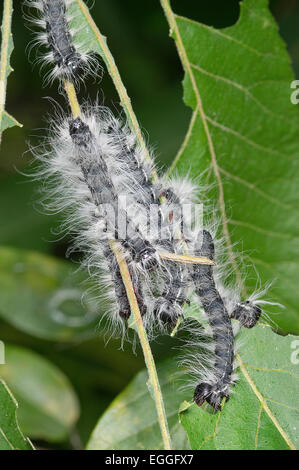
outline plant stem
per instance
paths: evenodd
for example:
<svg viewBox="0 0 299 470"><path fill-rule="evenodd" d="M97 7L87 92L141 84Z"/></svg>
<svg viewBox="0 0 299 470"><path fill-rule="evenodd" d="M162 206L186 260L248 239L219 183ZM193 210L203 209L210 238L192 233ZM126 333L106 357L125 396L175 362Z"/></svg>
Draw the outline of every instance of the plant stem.
<svg viewBox="0 0 299 470"><path fill-rule="evenodd" d="M152 388L158 416L159 423L163 440L165 450L171 450L171 443L165 410L163 399L153 356L151 350L138 305L128 267L123 255L122 254L115 241L111 241L110 244L112 250L115 256L119 266L122 278L130 305L132 314L133 314L145 360Z"/></svg>
<svg viewBox="0 0 299 470"><path fill-rule="evenodd" d="M159 251L159 254L162 259L164 259L176 262L186 263L191 264L195 264L210 265L215 266L216 264L215 262L206 257L201 257L189 255L185 255L167 252L161 251Z"/></svg>
<svg viewBox="0 0 299 470"><path fill-rule="evenodd" d="M154 360L149 343L137 302L127 264L118 246L116 241L110 241L110 246L119 266L125 288L131 309L137 328L139 338L143 352L151 384L153 388L153 394L156 406L157 414L165 450L171 450L171 442L162 395ZM77 98L74 86L72 83L65 80L64 85L65 89L72 112L74 118L81 116L81 110Z"/></svg>
<svg viewBox="0 0 299 470"><path fill-rule="evenodd" d="M79 105L75 89L73 83L66 80L64 82L64 86L68 99L74 119L81 116L81 112L80 105Z"/></svg>
<svg viewBox="0 0 299 470"><path fill-rule="evenodd" d="M9 57L9 49L11 34L12 8L12 0L4 0L3 14L2 31L1 55L0 60L0 145L1 143L2 134L1 130L4 110L6 97L6 90L7 78L9 71L10 67L8 63Z"/></svg>
<svg viewBox="0 0 299 470"><path fill-rule="evenodd" d="M102 35L89 12L89 10L83 0L76 0L78 5L93 33L99 46L101 55L106 64L108 72L110 75L120 98L121 104L124 109L131 124L131 127L135 134L141 146L145 153L147 160L152 160L148 150L135 114L132 107L131 102L116 65L112 54L107 44L106 37ZM157 175L154 169L153 174L157 180Z"/></svg>

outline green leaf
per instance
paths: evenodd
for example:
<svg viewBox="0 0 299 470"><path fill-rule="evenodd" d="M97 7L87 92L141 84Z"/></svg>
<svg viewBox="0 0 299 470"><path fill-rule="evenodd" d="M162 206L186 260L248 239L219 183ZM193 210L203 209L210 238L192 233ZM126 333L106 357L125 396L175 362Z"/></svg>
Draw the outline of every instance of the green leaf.
<svg viewBox="0 0 299 470"><path fill-rule="evenodd" d="M4 110L2 117L2 121L1 132L2 132L8 128L16 126L22 127L22 125L12 116L5 111Z"/></svg>
<svg viewBox="0 0 299 470"><path fill-rule="evenodd" d="M0 377L0 450L32 450L33 447L29 440L24 437L19 427L16 415L18 405L15 399L10 391L4 381Z"/></svg>
<svg viewBox="0 0 299 470"><path fill-rule="evenodd" d="M13 49L13 42L11 30L12 15L13 11L12 0L4 0L3 17L1 30L2 32L1 53L0 58L0 143L3 131L10 127L16 126L22 126L16 120L5 111L6 90L7 84L7 79L12 69L10 65L10 59Z"/></svg>
<svg viewBox="0 0 299 470"><path fill-rule="evenodd" d="M144 370L137 374L137 375L129 385L112 403L98 422L92 434L87 446L87 450L98 450L111 449L115 450L128 449L132 450L149 449L163 449L163 445L154 402L146 385L148 378L148 373ZM177 365L175 361L171 360L167 360L162 363L158 364L158 374L166 409L166 414L172 439L172 444L175 449L189 449L185 433L178 420L178 411L179 405L185 394L177 388L182 384L175 375L177 371Z"/></svg>
<svg viewBox="0 0 299 470"><path fill-rule="evenodd" d="M19 420L22 430L31 438L57 442L65 439L71 431L79 416L79 407L77 398L70 383L63 373L55 366L50 362L39 355L29 350L19 347L6 345L5 350L5 354L6 364L0 366L0 374L5 380L13 392L19 404L18 415Z"/></svg>
<svg viewBox="0 0 299 470"><path fill-rule="evenodd" d="M241 4L241 17L235 25L221 30L175 15L172 11L168 0L161 1L185 71L184 86L184 101L194 111L186 138L173 165L182 174L189 173L195 179L207 169L205 182L213 185L209 196L219 210L228 253L234 268L237 272L231 245L241 241L237 249L244 250L244 262L256 265L263 284L276 280L267 296L282 303L287 308L282 314L271 317L279 326L287 331L299 332L299 292L297 287L299 242L298 232L299 130L298 107L290 102L291 89L290 85L294 78L286 48L278 33L278 28L269 11L267 0L244 0ZM248 269L247 286L249 291L255 288L256 272L252 269Z"/></svg>
<svg viewBox="0 0 299 470"><path fill-rule="evenodd" d="M230 399L224 406L223 410L216 414L210 414L206 409L200 408L195 404L181 408L180 419L189 436L192 449L221 449L248 450L293 449L299 447L299 435L298 431L299 415L299 390L298 359L295 347L299 353L299 339L291 335L285 337L277 335L267 325L256 326L253 330L243 330L240 340L242 347L237 357L239 380Z"/></svg>
<svg viewBox="0 0 299 470"><path fill-rule="evenodd" d="M70 341L87 339L95 335L99 319L98 306L88 298L82 301L82 297L88 285L82 281L86 279L83 273L76 272L76 267L67 262L56 259L52 257L32 252L0 247L0 316L15 327L36 337L60 341Z"/></svg>

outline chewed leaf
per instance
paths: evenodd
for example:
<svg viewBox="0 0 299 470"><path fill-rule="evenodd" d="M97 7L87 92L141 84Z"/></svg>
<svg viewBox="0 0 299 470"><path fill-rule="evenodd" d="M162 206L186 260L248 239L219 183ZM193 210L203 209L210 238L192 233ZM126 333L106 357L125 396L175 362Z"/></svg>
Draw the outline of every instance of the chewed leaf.
<svg viewBox="0 0 299 470"><path fill-rule="evenodd" d="M219 209L224 236L231 261L236 273L237 269L232 251L232 244L242 242L236 249L245 251L244 260L247 265L255 265L263 285L275 281L267 297L284 305L287 309L280 315L271 316L282 329L299 332L298 297L297 279L299 274L298 245L298 212L299 128L298 109L290 100L291 90L290 85L294 78L286 48L278 33L278 28L269 10L267 0L244 0L241 4L241 17L234 26L219 30L184 17L177 16L172 12L169 0L161 0L185 71L184 86L184 102L194 110L186 139L173 165L181 174L188 173L195 178L204 171L212 188L209 197ZM249 291L255 288L256 271L249 269L246 286Z"/></svg>
<svg viewBox="0 0 299 470"><path fill-rule="evenodd" d="M188 434L192 449L279 449L294 449L299 447L299 399L298 390L299 386L298 359L294 358L295 352L294 347L297 343L297 356L299 347L299 340L292 336L282 337L273 332L270 327L262 325L256 327L252 330L243 330L240 340L242 346L237 357L239 380L230 399L225 405L222 411L216 414L212 414L194 404L189 407L181 408L180 418L181 422Z"/></svg>
<svg viewBox="0 0 299 470"><path fill-rule="evenodd" d="M12 70L10 63L10 59L13 49L13 42L11 30L12 12L13 14L12 0L4 0L3 17L1 30L2 32L1 53L0 60L0 143L3 131L10 127L16 126L22 126L16 120L5 111L6 91L7 79Z"/></svg>
<svg viewBox="0 0 299 470"><path fill-rule="evenodd" d="M0 450L33 450L33 446L28 439L24 437L19 427L16 415L17 408L18 406L16 401L4 381L0 377Z"/></svg>
<svg viewBox="0 0 299 470"><path fill-rule="evenodd" d="M4 110L2 117L1 132L11 127L17 126L22 127L22 125L12 116L5 111Z"/></svg>

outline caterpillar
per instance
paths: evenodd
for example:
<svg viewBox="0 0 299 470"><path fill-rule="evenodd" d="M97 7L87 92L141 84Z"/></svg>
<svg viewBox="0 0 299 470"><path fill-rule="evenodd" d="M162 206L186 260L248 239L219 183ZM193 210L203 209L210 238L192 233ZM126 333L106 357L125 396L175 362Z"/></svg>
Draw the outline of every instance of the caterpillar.
<svg viewBox="0 0 299 470"><path fill-rule="evenodd" d="M223 301L216 287L211 266L194 266L192 275L195 286L195 291L206 314L211 328L215 347L215 360L213 372L209 379L202 382L197 385L194 392L194 400L200 407L205 400L217 410L221 409L221 402L224 397L228 399L231 385L234 383L233 373L234 353L234 336L230 318ZM202 233L201 247L197 247L196 252L199 255L214 259L214 245L211 233L204 229Z"/></svg>
<svg viewBox="0 0 299 470"><path fill-rule="evenodd" d="M73 251L79 251L85 253L84 265L100 286L104 308L115 333L124 333L124 321L130 316L130 310L124 286L122 282L118 266L110 249L109 240L115 238L115 228L110 216L106 211L105 202L115 203L116 198L115 189L109 173L113 167L116 181L121 170L118 162L113 166L114 159L112 158L112 167L108 168L105 157L109 148L108 157L114 154L113 148L107 140L107 134L101 132L97 126L95 117L93 113L75 120L63 117L52 125L50 139L41 149L32 150L36 157L43 163L43 168L37 173L36 178L44 177L49 183L46 187L46 196L44 202L50 210L65 212L66 220L62 226L62 230L74 237ZM141 310L144 314L146 308L142 301L142 286L134 270L130 265L130 273Z"/></svg>
<svg viewBox="0 0 299 470"><path fill-rule="evenodd" d="M80 165L87 185L89 188L98 211L96 215L100 218L100 206L102 209L104 204L111 204L115 211L119 209L117 201L118 197L114 182L109 174L108 166L105 160L101 155L103 148L95 143L95 137L91 132L89 126L83 122L79 117L69 123L69 127L70 135L75 145L79 150ZM121 244L129 250L133 260L141 262L146 269L152 268L152 261L149 261L151 253L154 251L149 242L143 238L138 228L139 227L135 227L133 236L121 241ZM119 304L126 303L120 310L120 316L126 319L130 317L130 310L128 307L128 302L118 267L114 260L113 266L110 264L114 273L114 279L119 300ZM142 300L142 294L139 281L135 273L131 267L130 272L139 306L142 314L146 313L146 307ZM108 235L109 230L114 229L114 236L118 239L118 234L114 218L112 222L109 218L109 214L105 213L104 216L105 225L104 232ZM110 165L113 160L111 157ZM113 224L111 228L108 225ZM129 268L132 266L130 262ZM112 238L113 234L109 236ZM125 299L124 301L121 296Z"/></svg>
<svg viewBox="0 0 299 470"><path fill-rule="evenodd" d="M72 24L75 17L70 8L75 0L26 0L24 4L34 10L37 14L31 16L27 15L26 18L40 30L37 34L33 46L37 43L47 48L49 52L40 54L39 60L51 65L52 69L45 77L45 81L52 81L57 78L65 78L76 83L83 80L91 71L94 77L98 73L99 66L94 54L87 51L86 44L77 40L79 29L75 29Z"/></svg>
<svg viewBox="0 0 299 470"><path fill-rule="evenodd" d="M176 253L181 253L184 249L188 248L188 244L194 235L190 232L191 220L188 221L186 215L183 210L183 205L193 205L196 201L196 188L187 178L183 179L176 178L171 180L167 177L162 177L157 185L155 191L158 195L158 200L164 201L160 204L162 215L162 226L164 234L168 228L169 238L164 239L161 244L162 248L167 249ZM164 290L156 302L155 310L165 323L173 328L177 322L178 318L183 318L183 306L190 303L188 296L188 291L190 283L190 275L189 271L185 265L171 263L169 267L171 275L168 284L165 285Z"/></svg>
<svg viewBox="0 0 299 470"><path fill-rule="evenodd" d="M132 231L131 236L127 236L121 243L129 252L131 257L137 264L140 263L145 270L150 269L156 264L157 260L156 250L147 239L145 239L138 225L132 221L119 204L117 179L111 177L112 169L109 176L108 163L108 158L102 158L100 154L103 149L100 144L96 146L95 137L91 133L89 127L79 117L71 122L70 127L70 135L76 145L80 147L81 151L86 149L89 154L87 159L84 159L84 154L80 155L81 160L80 164L88 186L97 205L110 204L114 210L115 214L125 217L127 224L131 224ZM117 146L113 150L113 142L111 142L110 159L109 165L114 168L125 164L125 160L121 163L122 152L120 148L120 155L117 154ZM106 216L106 224L113 224L114 232L114 238L119 239L118 232L114 219L111 220ZM123 169L121 175L123 180L125 180L126 169ZM100 139L105 136L100 134ZM112 163L116 159L116 164Z"/></svg>
<svg viewBox="0 0 299 470"><path fill-rule="evenodd" d="M235 382L237 377L234 373L234 335L230 320L232 318L239 320L241 325L247 328L252 328L258 321L263 311L259 304L270 303L259 299L260 294L264 294L265 290L261 293L255 293L246 300L241 302L238 286L231 289L224 288L221 280L223 268L206 266L194 266L191 271L191 277L194 283L198 301L205 311L211 331L213 341L207 341L208 336L204 337L204 329L195 322L185 321L185 327L190 333L192 340L192 346L201 347L205 353L199 355L195 353L197 364L197 384L194 393L194 400L200 406L205 400L213 406L216 410L220 409L221 401L223 397L229 398L230 389ZM204 230L200 227L196 226L195 232L186 233L186 228L184 232L185 240L190 252L213 259L215 250L214 242L211 234L208 230ZM196 188L187 180L183 181L177 180L169 181L165 180L163 194L169 201L181 205L182 201L194 203L196 199ZM194 373L196 369L193 356L193 361L187 361L189 367ZM197 231L200 236L199 240L194 239L194 235ZM200 331L200 336L196 339L196 333ZM205 368L201 362L206 361ZM198 383L199 375L202 381ZM212 347L214 356L210 352Z"/></svg>
<svg viewBox="0 0 299 470"><path fill-rule="evenodd" d="M262 306L265 305L277 306L283 310L284 306L277 302L262 299L270 288L271 284L266 285L263 289L258 289L251 294L246 300L241 300L239 289L234 288L225 288L219 280L217 282L217 287L222 296L228 312L231 318L239 321L241 326L249 329L254 327L262 317L268 322L273 322L266 313Z"/></svg>
<svg viewBox="0 0 299 470"><path fill-rule="evenodd" d="M163 249L169 251L175 251L173 237L168 216L173 207L160 201L161 191L161 183L152 183L154 165L153 160L147 161L143 151L137 143L135 135L106 109L106 132L113 138L114 146L119 148L118 152L120 156L121 161L127 165L127 174L122 183L121 192L126 192L132 197L132 205L127 207L127 213L133 217L139 227L148 228L151 208L157 206L158 240L152 235L151 244L156 250ZM150 309L162 324L173 326L176 322L178 317L182 315L182 305L187 300L183 293L186 282L185 269L180 265L170 262L164 262L156 260L156 277L158 269L164 274L159 276L159 280L164 287L157 299L147 297Z"/></svg>
<svg viewBox="0 0 299 470"><path fill-rule="evenodd" d="M165 269L170 274L166 279L163 290L155 303L154 309L156 317L165 325L172 328L176 325L178 319L183 317L183 307L185 303L189 303L187 292L189 284L189 275L187 267L183 264L170 262L165 263ZM158 243L160 248L170 252L179 253L182 249L182 240L179 236L181 228L182 216L182 207L177 199L173 204L173 200L165 197L167 190L166 181L160 182L160 188L158 200L163 198L160 204L161 221L160 222L163 235Z"/></svg>
<svg viewBox="0 0 299 470"><path fill-rule="evenodd" d="M91 276L97 279L104 299L106 312L114 329L119 330L124 334L126 322L130 316L130 307L120 270L108 242L116 239L126 258L136 297L147 331L151 330L153 324L172 329L183 315L183 305L188 302L188 290L193 282L198 301L204 309L212 334L212 342L208 341L205 329L197 322L188 320L184 322L185 328L191 333L192 345L208 351L207 359L197 352L190 367L197 374L200 367L203 373L197 380L193 399L200 407L205 400L216 409L220 409L223 398L229 399L230 390L236 379L234 372L234 337L231 319L237 319L245 328L253 328L262 314L261 301L253 296L244 301L229 294L227 299L221 292L222 286L211 266L195 266L191 269L182 264L162 260L159 255L160 250L176 253L181 253L184 244L191 253L213 259L215 250L214 241L209 231L201 228L202 240L198 241L192 228L193 218L186 220L182 213L184 203L194 202L195 187L186 179L181 181L169 180L166 176L158 182L153 182L154 162L146 160L144 151L137 143L135 135L107 109L94 106L75 119L63 117L52 129L53 135L50 140L50 155L46 149L36 156L45 163L45 168L39 174L52 179L53 210L64 210L68 215L63 229L72 235L75 241L73 249L85 253L85 264ZM74 0L27 0L26 4L35 9L37 14L33 22L43 30L38 35L37 42L47 46L49 51L43 58L44 62L53 64L47 79L64 79L77 83L85 78L91 69L96 75L97 63L93 54L86 52L86 45L78 42L78 37L71 12ZM157 234L148 233L152 206L157 206ZM115 213L125 220L125 237L121 236L119 226L116 222ZM125 196L127 200L125 207L118 196ZM178 231L183 235L180 239L175 236Z"/></svg>

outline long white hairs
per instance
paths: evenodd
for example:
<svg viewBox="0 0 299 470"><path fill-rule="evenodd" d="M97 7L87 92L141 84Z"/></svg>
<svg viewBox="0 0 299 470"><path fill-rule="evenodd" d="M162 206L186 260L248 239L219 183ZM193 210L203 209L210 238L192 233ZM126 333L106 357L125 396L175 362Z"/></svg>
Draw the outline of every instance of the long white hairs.
<svg viewBox="0 0 299 470"><path fill-rule="evenodd" d="M61 229L73 238L72 250L83 253L82 262L97 285L108 318L114 331L125 334L130 307L118 264L111 249L111 241L116 242L127 262L135 293L148 334L153 337L156 330L170 331L180 323L189 333L187 354L182 361L196 378L194 400L200 407L205 400L218 411L223 398L228 398L236 377L234 370L235 341L231 318L239 320L241 326L252 328L261 316L261 292L241 301L240 286L226 287L228 274L219 262L219 243L214 221L206 224L196 218L196 211L185 213L184 206L197 204L199 188L189 179L161 177L157 182L154 178L155 168L154 159L150 160L127 124L118 119L106 107L85 105L81 117L74 118L64 114L57 116L50 127L49 139L33 152L42 165L35 177L46 179L44 202L50 210L64 212L65 219ZM76 41L77 31L73 30L72 0L27 0L26 4L35 9L34 23L42 29L37 41L48 47L48 53L42 56L42 60L53 63L50 78L59 77L74 81L83 80L88 72L96 73L94 57L86 52L89 47ZM189 265L164 259L160 254L164 251L177 254L188 253L216 260L216 267L209 265ZM188 304L191 292L206 316L206 326L202 325L196 320L184 319L184 306Z"/></svg>

